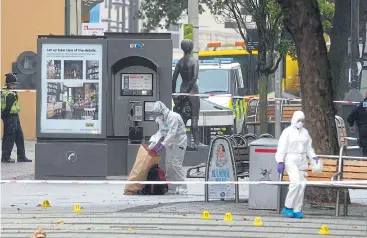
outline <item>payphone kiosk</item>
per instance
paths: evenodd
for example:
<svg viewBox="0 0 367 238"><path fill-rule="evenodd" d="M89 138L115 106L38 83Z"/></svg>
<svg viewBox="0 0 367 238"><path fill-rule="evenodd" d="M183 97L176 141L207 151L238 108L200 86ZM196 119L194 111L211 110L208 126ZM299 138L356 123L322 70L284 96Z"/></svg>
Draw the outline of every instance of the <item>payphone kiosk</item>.
<svg viewBox="0 0 367 238"><path fill-rule="evenodd" d="M37 88L37 134L36 155L36 179L98 179L114 176L128 175L135 161L140 144L147 143L149 139L158 129L152 110L154 103L159 100L171 109L172 89L171 67L172 61L172 42L170 33L107 33L103 36L39 36L38 43L38 53L40 57L38 71L40 82ZM53 72L55 64L61 64L61 74L56 76Z"/></svg>
<svg viewBox="0 0 367 238"><path fill-rule="evenodd" d="M109 175L116 175L120 174L122 169L124 174L129 174L132 167L135 161L137 152L141 143L147 143L149 139L158 129L152 110L154 103L159 100L166 104L169 108L171 107L172 89L172 79L168 60L172 60L172 43L170 34L152 34L136 33L128 34L106 33L108 41L108 67L111 73L109 82L111 83L109 95L108 99L112 106L111 111L107 111L107 140L109 153L107 170Z"/></svg>

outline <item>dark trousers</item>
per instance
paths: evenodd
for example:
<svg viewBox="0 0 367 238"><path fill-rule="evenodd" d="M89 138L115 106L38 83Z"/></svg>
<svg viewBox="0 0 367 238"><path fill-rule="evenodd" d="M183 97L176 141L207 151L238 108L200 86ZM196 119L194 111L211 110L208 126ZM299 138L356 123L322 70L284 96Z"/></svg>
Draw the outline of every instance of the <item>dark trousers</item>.
<svg viewBox="0 0 367 238"><path fill-rule="evenodd" d="M25 158L25 151L24 138L22 129L18 115L14 116L10 116L3 118L4 130L4 132L2 140L2 158L6 159L10 158L11 154L14 144L15 143L17 147L17 151L18 159L22 159Z"/></svg>
<svg viewBox="0 0 367 238"><path fill-rule="evenodd" d="M367 147L362 147L362 149L363 157L367 157Z"/></svg>

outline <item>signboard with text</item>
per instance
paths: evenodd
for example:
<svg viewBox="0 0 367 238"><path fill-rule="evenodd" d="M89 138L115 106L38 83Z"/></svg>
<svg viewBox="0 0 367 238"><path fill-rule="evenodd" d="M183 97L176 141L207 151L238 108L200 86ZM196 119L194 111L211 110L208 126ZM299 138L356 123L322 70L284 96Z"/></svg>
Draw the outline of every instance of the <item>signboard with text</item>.
<svg viewBox="0 0 367 238"><path fill-rule="evenodd" d="M231 154L231 148L228 140L219 138L216 138L212 143L209 161L208 176L207 181L225 182L232 181L236 181L234 166ZM208 190L209 200L228 199L235 199L235 184L228 184L225 183L221 184L208 184Z"/></svg>
<svg viewBox="0 0 367 238"><path fill-rule="evenodd" d="M82 23L82 35L88 35L103 36L105 31L107 31L107 28L105 24L103 23Z"/></svg>

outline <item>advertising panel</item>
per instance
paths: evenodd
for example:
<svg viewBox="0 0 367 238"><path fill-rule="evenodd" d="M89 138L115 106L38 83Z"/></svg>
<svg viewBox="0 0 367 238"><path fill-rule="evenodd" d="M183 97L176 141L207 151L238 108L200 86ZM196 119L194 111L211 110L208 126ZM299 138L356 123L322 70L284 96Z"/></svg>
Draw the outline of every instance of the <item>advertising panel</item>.
<svg viewBox="0 0 367 238"><path fill-rule="evenodd" d="M102 66L103 48L101 44L42 44L42 63L41 78L42 86L41 121L40 127L41 133L58 133L81 134L101 134L101 118L102 112L101 108L102 100Z"/></svg>
<svg viewBox="0 0 367 238"><path fill-rule="evenodd" d="M212 147L212 151L210 159L209 170L209 174L208 181L225 182L232 181L236 181L230 152L230 147L227 140L223 139L216 139ZM221 184L208 184L209 192L209 199L234 199L235 195L235 184L228 184L225 183Z"/></svg>

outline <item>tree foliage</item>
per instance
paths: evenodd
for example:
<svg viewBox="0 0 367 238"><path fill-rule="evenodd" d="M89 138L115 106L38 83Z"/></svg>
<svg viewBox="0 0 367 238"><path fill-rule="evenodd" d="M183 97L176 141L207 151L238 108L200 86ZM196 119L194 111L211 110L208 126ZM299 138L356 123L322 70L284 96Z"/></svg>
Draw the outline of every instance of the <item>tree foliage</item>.
<svg viewBox="0 0 367 238"><path fill-rule="evenodd" d="M241 7L251 14L255 14L252 20L257 23L261 21L261 14L265 14L268 21L268 25L269 29L276 30L277 39L273 39L269 36L267 40L276 40L278 41L273 50L283 55L287 53L294 59L296 59L296 53L293 40L279 33L283 30L283 14L276 0L263 0L265 7L263 12L259 7L261 1L251 0L199 0L199 14L204 13L206 8L219 22L230 21L235 21L239 23L240 29L239 33L244 40L248 40L246 36L241 29L245 28L248 17L241 14ZM149 1L143 1L136 17L143 20L143 32L149 32L157 28L167 29L172 25L180 25L181 16L187 15L188 4L188 0L151 0ZM332 27L332 21L335 11L335 4L327 0L318 0L324 31L329 32Z"/></svg>
<svg viewBox="0 0 367 238"><path fill-rule="evenodd" d="M237 29L246 44L252 41L251 36L247 34L250 28L256 25L259 40L258 45L258 63L256 71L259 73L260 111L260 133L266 133L268 129L267 122L267 108L268 76L276 71L284 55L289 54L295 57L296 53L293 39L286 36L284 28L283 17L283 12L276 0L200 0L200 5L199 12L202 13L206 7L219 21L231 21L237 23ZM168 28L172 24L179 24L181 17L187 10L188 4L188 0L150 0L142 3L139 11L137 17L144 21L143 25L144 31L149 32L157 27L164 28ZM322 5L323 13L327 14L324 21L328 23L332 16L333 12L333 4L325 0L318 0ZM330 28L330 23L325 25ZM249 15L252 17L249 23ZM251 55L251 50L248 50Z"/></svg>

